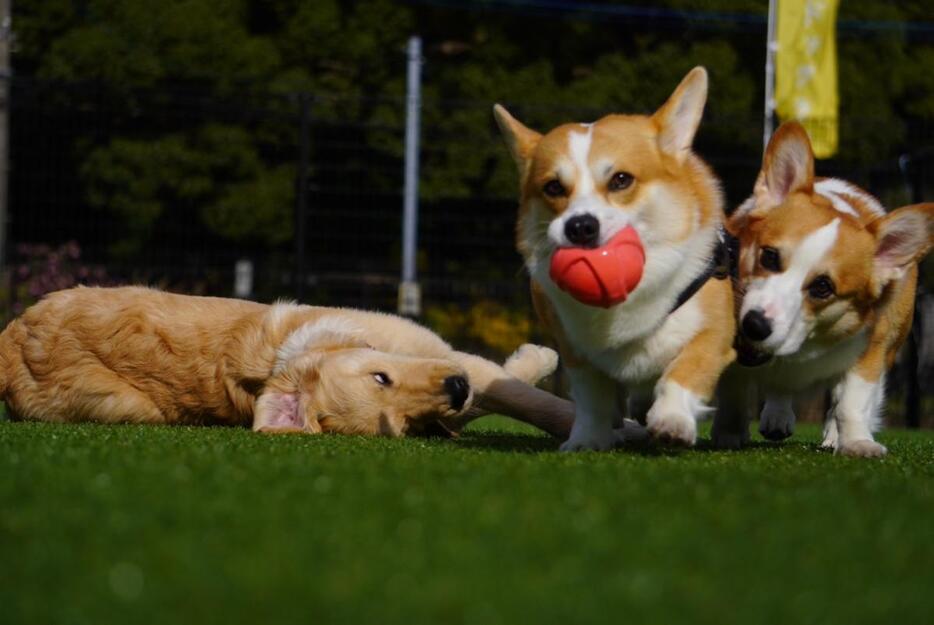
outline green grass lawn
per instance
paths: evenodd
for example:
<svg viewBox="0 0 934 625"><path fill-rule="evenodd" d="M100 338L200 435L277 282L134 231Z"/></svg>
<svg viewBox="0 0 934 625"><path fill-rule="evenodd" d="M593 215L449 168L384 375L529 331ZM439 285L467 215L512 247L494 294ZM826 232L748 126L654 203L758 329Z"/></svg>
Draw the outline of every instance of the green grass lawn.
<svg viewBox="0 0 934 625"><path fill-rule="evenodd" d="M841 458L817 450L818 430L810 426L785 445L758 444L743 452L713 452L702 443L697 450L559 454L555 443L500 419L487 419L457 440L394 440L352 437L261 436L237 429L70 425L0 422L0 623L483 623L627 623L924 624L934 620L934 433L891 431L880 436L891 454L880 462Z"/></svg>

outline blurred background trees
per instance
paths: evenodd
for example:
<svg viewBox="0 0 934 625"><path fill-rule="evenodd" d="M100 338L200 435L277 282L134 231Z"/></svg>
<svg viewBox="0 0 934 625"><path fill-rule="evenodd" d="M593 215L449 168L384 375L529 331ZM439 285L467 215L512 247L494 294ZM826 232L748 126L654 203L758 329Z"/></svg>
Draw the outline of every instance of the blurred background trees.
<svg viewBox="0 0 934 625"><path fill-rule="evenodd" d="M231 295L235 264L247 258L255 276L252 296L265 301L293 294L300 278L307 302L394 309L398 279L407 37L420 34L424 50L418 263L427 323L462 347L499 355L536 336L520 259L514 248L516 172L492 121L491 104L499 101L530 126L543 130L566 121L591 121L611 112L652 112L692 66L705 65L711 76L710 98L695 147L722 179L730 208L747 196L760 165L767 0L590 0L409 0L24 0L13 2L14 41L10 137L10 301L3 304L8 315L54 285L91 281L148 283L188 292ZM934 200L934 6L930 0L842 1L838 22L840 149L835 159L818 163L818 173L854 179L894 207L918 199ZM308 199L306 235L301 243L294 237L299 180ZM926 341L920 359L934 367L931 341ZM928 258L925 279L934 288L934 258ZM303 143L309 152L303 169L299 156ZM933 311L931 296L918 302Z"/></svg>
<svg viewBox="0 0 934 625"><path fill-rule="evenodd" d="M401 124L403 111L395 99L404 95L403 45L409 33L419 33L426 42L425 100L478 105L426 107L422 191L425 198L510 196L514 186L512 167L497 140L491 140L489 106L498 101L512 105L529 124L543 129L577 114L654 110L689 68L702 63L711 71L712 89L701 146L716 153L753 158L761 148L758 127L762 96L765 0L677 0L629 1L625 6L650 8L664 15L616 15L556 8L554 3L519 3L517 10L501 10L504 3L261 0L47 0L14 3L15 74L65 82L90 81L105 85L132 117L134 92L161 87L192 88L240 101L257 94L306 92L316 96L315 118L376 123L390 128ZM152 223L171 207L187 206L208 229L225 239L279 242L290 236L294 177L292 165L263 157L264 147L277 141L294 141L294 128L265 124L249 129L216 120L190 124L132 125L130 136L93 137L79 168L87 203L113 213L125 231L111 247L114 254L131 253L149 240ZM934 112L934 32L876 25L934 19L931 2L844 1L840 15L841 163L871 165L929 142ZM401 155L401 137L370 132L365 139L391 156ZM751 181L726 178L731 202L739 201ZM399 176L375 176L362 183L396 191ZM755 18L747 22L719 19L732 16Z"/></svg>

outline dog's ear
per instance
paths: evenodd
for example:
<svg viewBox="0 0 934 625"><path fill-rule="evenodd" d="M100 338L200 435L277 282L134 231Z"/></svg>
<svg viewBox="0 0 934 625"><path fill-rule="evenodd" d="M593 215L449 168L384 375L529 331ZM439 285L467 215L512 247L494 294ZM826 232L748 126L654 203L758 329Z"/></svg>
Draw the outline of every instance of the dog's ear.
<svg viewBox="0 0 934 625"><path fill-rule="evenodd" d="M878 281L883 285L892 280L900 278L911 265L921 260L934 246L934 203L925 203L903 207L891 212L873 224L876 236L875 269Z"/></svg>
<svg viewBox="0 0 934 625"><path fill-rule="evenodd" d="M652 116L659 129L658 143L661 150L681 162L689 152L703 113L707 97L708 85L708 76L704 67L695 67L685 77L662 107Z"/></svg>
<svg viewBox="0 0 934 625"><path fill-rule="evenodd" d="M274 390L265 390L255 402L253 424L252 429L257 432L270 433L321 433L321 428L317 420L306 420L302 396L297 392L285 392Z"/></svg>
<svg viewBox="0 0 934 625"><path fill-rule="evenodd" d="M527 127L517 120L501 105L495 104L493 108L493 114L512 156L520 171L524 171L526 164L530 159L535 148L542 138L541 134Z"/></svg>
<svg viewBox="0 0 934 625"><path fill-rule="evenodd" d="M761 213L781 204L790 194L800 191L810 192L813 188L814 178L814 157L810 141L806 131L800 123L792 121L781 125L771 138L763 158L763 165L755 185L754 194L756 200L755 213Z"/></svg>
<svg viewBox="0 0 934 625"><path fill-rule="evenodd" d="M292 331L279 346L276 352L276 357L273 373L283 370L286 365L290 361L314 351L321 352L354 348L367 348L371 346L366 342L364 330L351 322L337 316L325 317L306 323Z"/></svg>

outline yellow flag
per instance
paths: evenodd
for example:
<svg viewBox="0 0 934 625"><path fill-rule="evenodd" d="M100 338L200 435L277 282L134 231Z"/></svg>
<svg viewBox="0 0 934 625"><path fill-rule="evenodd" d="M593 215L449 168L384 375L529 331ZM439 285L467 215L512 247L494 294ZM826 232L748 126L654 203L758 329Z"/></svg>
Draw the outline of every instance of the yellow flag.
<svg viewBox="0 0 934 625"><path fill-rule="evenodd" d="M778 0L778 7L775 98L777 112L782 120L796 119L802 123L810 135L815 156L826 159L836 153L838 142L838 102L835 30L836 17L839 0Z"/></svg>

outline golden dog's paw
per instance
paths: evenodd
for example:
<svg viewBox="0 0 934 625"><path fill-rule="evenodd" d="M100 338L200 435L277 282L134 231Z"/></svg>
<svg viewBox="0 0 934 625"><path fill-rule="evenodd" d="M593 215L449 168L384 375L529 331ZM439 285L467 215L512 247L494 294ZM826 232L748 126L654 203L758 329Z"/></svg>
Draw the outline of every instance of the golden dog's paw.
<svg viewBox="0 0 934 625"><path fill-rule="evenodd" d="M885 456L888 452L886 447L874 441L866 439L851 441L841 445L837 449L835 453L841 455L853 457L876 458Z"/></svg>
<svg viewBox="0 0 934 625"><path fill-rule="evenodd" d="M534 384L556 371L559 359L557 352L551 348L534 344L523 344L505 361L504 368L508 373L530 384Z"/></svg>

